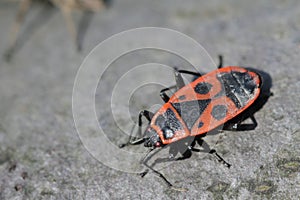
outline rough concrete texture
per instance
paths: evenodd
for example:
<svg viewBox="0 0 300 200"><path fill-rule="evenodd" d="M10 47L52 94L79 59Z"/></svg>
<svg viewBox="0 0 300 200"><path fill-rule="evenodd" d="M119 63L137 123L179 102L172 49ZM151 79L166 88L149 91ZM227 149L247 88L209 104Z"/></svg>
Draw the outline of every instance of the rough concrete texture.
<svg viewBox="0 0 300 200"><path fill-rule="evenodd" d="M41 23L34 23L43 6L35 3L28 15L23 30L25 41L10 63L0 60L0 199L300 199L300 103L299 99L300 85L299 55L300 51L300 5L298 0L242 1L224 1L220 0L204 1L192 0L188 1L174 0L115 0L111 8L95 15L85 36L82 53L77 53L69 36L61 13L56 10L44 11ZM114 170L95 160L85 149L80 141L75 128L72 115L72 89L76 73L85 56L95 45L112 35L128 29L145 26L166 27L185 33L203 45L210 55L216 58L218 54L224 54L225 65L237 65L248 66L267 72L272 78L271 90L274 94L255 115L258 125L255 130L239 132L223 131L215 148L233 167L228 169L219 163L211 156L201 156L195 152L190 159L175 162L160 171L176 186L188 188L188 192L180 192L169 189L158 177L151 172L142 179L137 175ZM15 16L17 4L2 1L0 5L0 54L4 55L8 42L10 28ZM181 65L180 61L167 54L151 54L146 51L130 55L118 64L123 63L127 66L150 62ZM147 92L132 109L133 116L137 114L138 108L149 107L152 97L158 99L158 90L152 93ZM99 122L114 134L116 126L102 114L110 110L104 110L99 117ZM114 74L118 74L118 67L114 69L105 81L114 85ZM124 141L126 136L116 134L111 136L118 144L118 138ZM76 13L73 17L77 23L81 14ZM106 98L102 93L96 99Z"/></svg>

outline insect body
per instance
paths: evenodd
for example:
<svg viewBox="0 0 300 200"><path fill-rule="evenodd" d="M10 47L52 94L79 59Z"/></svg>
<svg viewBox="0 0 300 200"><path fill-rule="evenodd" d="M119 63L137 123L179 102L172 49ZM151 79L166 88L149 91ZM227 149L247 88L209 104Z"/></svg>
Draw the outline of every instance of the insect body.
<svg viewBox="0 0 300 200"><path fill-rule="evenodd" d="M132 145L144 143L144 147L149 147L151 151L170 144L170 159L174 158L178 151L183 155L182 159L190 157L192 151L200 151L194 148L196 142L204 148L207 153L214 154L218 160L230 168L230 166L215 150L209 148L202 138L210 131L217 129L241 130L246 125L240 123L244 120L239 118L256 101L261 94L262 81L259 74L251 70L234 66L222 67L222 58L220 55L220 62L218 69L204 75L194 72L183 70L175 70L175 75L176 85L161 90L160 95L165 103L156 113L145 110L140 112L138 119L138 126L139 124L138 134L142 136L142 118L143 116L150 122L142 137L133 139L131 135L126 144L120 145L120 148L130 144ZM153 169L153 165L149 166L147 162L149 156L147 155L142 162L146 167L158 175L172 188L172 185L161 173ZM189 84L185 85L181 74L184 73L198 77ZM253 123L247 130L255 129L257 123L252 112L250 118ZM167 90L176 89L178 90L170 97L166 94ZM143 176L149 171L146 171L141 175Z"/></svg>
<svg viewBox="0 0 300 200"><path fill-rule="evenodd" d="M201 76L194 81L178 90L158 111L153 117L148 128L146 129L145 136L148 136L145 142L145 146L156 146L156 147L169 144L189 136L195 136L204 134L227 122L241 113L251 105L256 100L260 93L260 79L259 75L240 67L227 67L218 69L205 75Z"/></svg>

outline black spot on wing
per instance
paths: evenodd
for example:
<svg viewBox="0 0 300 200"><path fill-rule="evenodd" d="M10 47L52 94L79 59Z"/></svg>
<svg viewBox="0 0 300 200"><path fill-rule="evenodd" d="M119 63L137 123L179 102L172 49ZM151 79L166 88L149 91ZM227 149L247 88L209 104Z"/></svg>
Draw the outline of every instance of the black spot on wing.
<svg viewBox="0 0 300 200"><path fill-rule="evenodd" d="M201 120L198 125L198 128L201 128L204 124Z"/></svg>
<svg viewBox="0 0 300 200"><path fill-rule="evenodd" d="M194 90L194 91L199 94L205 94L209 93L209 92L212 87L213 86L209 83L203 82L198 83L195 87Z"/></svg>
<svg viewBox="0 0 300 200"><path fill-rule="evenodd" d="M179 100L183 100L187 98L186 97L185 95L182 95L178 97Z"/></svg>
<svg viewBox="0 0 300 200"><path fill-rule="evenodd" d="M211 114L215 119L220 120L226 117L227 111L227 107L224 105L215 105L212 110Z"/></svg>
<svg viewBox="0 0 300 200"><path fill-rule="evenodd" d="M155 124L156 125L162 130L166 127L170 128L173 132L175 132L179 130L182 130L183 128L182 124L180 122L176 117L174 112L173 112L169 107L163 115L159 115L156 119Z"/></svg>
<svg viewBox="0 0 300 200"><path fill-rule="evenodd" d="M188 101L177 103L172 103L173 106L179 114L185 123L188 129L191 130L191 129L196 121L200 116L206 108L211 101L211 99L206 99L204 100L200 100Z"/></svg>

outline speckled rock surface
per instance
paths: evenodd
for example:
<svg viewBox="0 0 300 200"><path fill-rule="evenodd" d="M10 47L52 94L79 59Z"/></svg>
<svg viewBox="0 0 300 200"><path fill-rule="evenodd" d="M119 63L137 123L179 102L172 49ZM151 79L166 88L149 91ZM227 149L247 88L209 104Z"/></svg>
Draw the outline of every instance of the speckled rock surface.
<svg viewBox="0 0 300 200"><path fill-rule="evenodd" d="M115 0L111 8L95 15L85 36L82 53L77 53L69 36L61 13L54 9L44 11L44 18L37 26L34 22L43 6L35 4L28 15L23 30L27 35L23 46L19 49L11 62L0 61L0 199L184 199L300 199L300 102L299 98L300 86L300 34L300 5L297 0L251 1L223 1L219 0L205 1L192 0L188 1L172 0L157 1L137 0ZM240 65L255 68L267 72L272 78L271 90L274 94L255 115L258 125L255 130L238 132L223 131L215 148L233 167L228 169L220 164L211 155L203 156L194 153L190 159L174 162L161 171L175 186L188 188L187 192L172 191L154 174L150 173L142 179L137 175L115 170L94 159L83 146L76 132L72 114L72 91L76 73L84 58L95 45L113 35L126 30L143 26L163 27L180 31L195 39L215 58L220 54L224 55L224 65ZM108 91L124 71L137 64L155 62L169 65L184 66L184 62L165 53L159 53L146 50L131 54L115 63L111 71L107 71L105 82L109 85L103 89ZM16 4L3 1L0 4L0 55L4 54L8 43L9 33L16 11ZM139 109L147 108L159 101L158 88L151 88L143 96L139 92L131 108L133 116L137 115ZM103 115L110 110L104 105L102 111L98 113L99 123L112 133L111 138L115 144L125 140L125 136L119 134L114 123ZM109 100L109 96L98 93L97 100L101 103L101 99ZM81 14L76 13L73 18L78 22ZM119 70L123 63L126 67ZM32 27L26 31L26 26Z"/></svg>

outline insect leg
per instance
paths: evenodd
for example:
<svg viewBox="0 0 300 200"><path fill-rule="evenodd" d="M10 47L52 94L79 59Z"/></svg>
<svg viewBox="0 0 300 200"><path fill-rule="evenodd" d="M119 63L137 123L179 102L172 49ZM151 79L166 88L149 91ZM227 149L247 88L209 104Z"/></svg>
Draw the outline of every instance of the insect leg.
<svg viewBox="0 0 300 200"><path fill-rule="evenodd" d="M168 187L174 190L181 191L187 191L187 189L185 188L177 188L172 185L163 174L156 170L151 166L148 165L147 162L150 158L151 157L155 154L161 150L162 149L158 149L153 155L149 156L148 155L152 150L149 151L147 155L146 155L142 161L142 164L146 167L147 167L148 170L144 171L146 172L141 173L142 178L143 177L147 174L149 170L153 172L158 176L166 183Z"/></svg>
<svg viewBox="0 0 300 200"><path fill-rule="evenodd" d="M222 68L223 66L223 56L221 55L217 56L219 57L219 62L218 69Z"/></svg>
<svg viewBox="0 0 300 200"><path fill-rule="evenodd" d="M157 149L155 153L154 153L149 156L148 155L151 151L151 150L149 151L142 161L146 163L146 165L147 166L149 166L148 168L147 170L140 174L142 178L143 177L149 172L149 168L152 168L158 164L172 161L183 160L191 157L192 154L191 151L194 151L195 140L193 140L191 144L188 146L185 145L187 144L180 143L176 143L170 144L169 153L169 157L165 158L158 158L150 165L151 166L147 165L147 162L156 154L164 148ZM181 153L182 155L181 157L177 158L175 158L178 153Z"/></svg>
<svg viewBox="0 0 300 200"><path fill-rule="evenodd" d="M257 122L254 116L252 116L254 115L250 116L251 121L252 119L252 124L241 124L242 120L239 122L231 124L227 124L223 129L224 130L239 131L254 130L257 126Z"/></svg>
<svg viewBox="0 0 300 200"><path fill-rule="evenodd" d="M173 185L162 175L164 174L162 174L151 167L152 166L147 165L147 163L146 162L142 162L142 164L146 166L146 167L157 175L161 178L162 178L164 182L169 186L167 187L172 187Z"/></svg>
<svg viewBox="0 0 300 200"><path fill-rule="evenodd" d="M133 130L135 126L135 124L133 127L127 143L119 145L120 148L122 148L128 145L134 145L139 144L144 141L144 138L142 136L142 118L143 116L150 122L154 114L152 112L145 110L144 110L140 112L138 118L138 134L140 138L136 139L132 141L132 138Z"/></svg>
<svg viewBox="0 0 300 200"><path fill-rule="evenodd" d="M201 138L196 138L197 141L199 145L203 147L204 151L203 149L202 152L207 152L207 153L215 155L215 156L219 162L220 162L226 166L226 167L230 168L231 164L230 164L223 159L216 151L215 149L210 149L209 145ZM202 150L198 151L201 152L201 151Z"/></svg>
<svg viewBox="0 0 300 200"><path fill-rule="evenodd" d="M202 75L198 72L189 71L185 70L178 70L176 67L175 69L175 73L174 71L175 76L176 84L178 90L183 87L185 86L182 75L180 74L187 74L192 75L197 77L197 78L201 76Z"/></svg>
<svg viewBox="0 0 300 200"><path fill-rule="evenodd" d="M212 149L208 152L211 154L215 155L218 161L225 165L226 167L230 168L231 166L231 164L230 164L223 159L216 151L215 149Z"/></svg>
<svg viewBox="0 0 300 200"><path fill-rule="evenodd" d="M201 74L197 72L195 72L184 70L179 70L176 68L175 67L174 72L175 77L176 85L166 88L165 88L160 91L160 95L163 100L165 103L169 101L169 96L165 92L175 88L178 90L185 86L182 75L180 74L187 74L192 75L197 77L197 78L201 76Z"/></svg>
<svg viewBox="0 0 300 200"><path fill-rule="evenodd" d="M202 74L198 72L189 71L187 70L179 70L177 71L181 74L187 74L200 77L201 75L202 77Z"/></svg>
<svg viewBox="0 0 300 200"><path fill-rule="evenodd" d="M162 98L165 103L169 101L169 97L166 93L166 91L168 91L172 89L176 88L176 85L172 86L168 88L165 88L160 91L160 97Z"/></svg>
<svg viewBox="0 0 300 200"><path fill-rule="evenodd" d="M250 116L251 121L252 119L252 124L240 124L237 129L242 130L254 130L257 126L257 122L253 114L252 116Z"/></svg>

